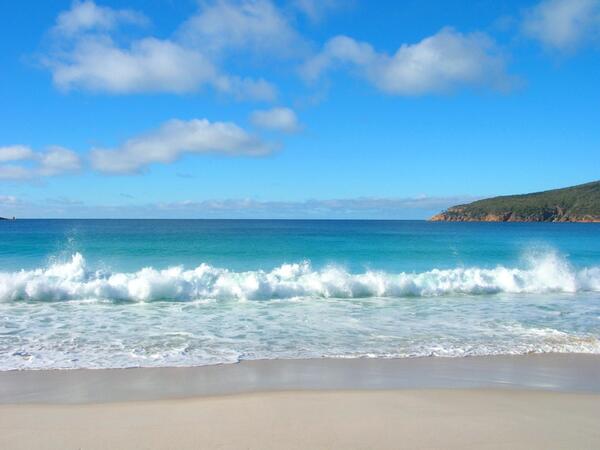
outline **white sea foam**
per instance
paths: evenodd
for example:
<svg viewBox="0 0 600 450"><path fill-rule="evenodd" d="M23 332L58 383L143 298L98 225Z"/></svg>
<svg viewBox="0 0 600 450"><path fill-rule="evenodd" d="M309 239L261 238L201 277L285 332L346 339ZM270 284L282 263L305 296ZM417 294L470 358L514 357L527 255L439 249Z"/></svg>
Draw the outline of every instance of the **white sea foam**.
<svg viewBox="0 0 600 450"><path fill-rule="evenodd" d="M0 301L28 300L33 301L47 301L85 299L104 299L143 302L158 300L194 300L211 299L256 300L285 299L299 297L336 298L403 297L429 297L462 294L470 295L504 293L521 294L595 292L600 291L600 266L576 270L554 252L533 258L522 268L499 267L493 268L458 268L443 270L436 269L419 273L391 273L376 271L354 274L337 267L327 267L319 270L313 269L309 263L285 264L271 271L256 271L236 272L203 264L190 270L175 266L161 271L150 267L131 273L88 270L83 256L79 253L74 254L69 262L54 264L46 268L15 272L0 272Z"/></svg>
<svg viewBox="0 0 600 450"><path fill-rule="evenodd" d="M600 354L600 267L576 269L554 252L526 258L521 267L461 268L413 273L364 272L356 275L338 267L314 268L309 263L287 264L270 271L237 272L205 265L189 270L178 267L160 270L150 268L128 273L91 270L80 253L76 254L66 263L57 263L36 270L0 273L0 370L17 369L189 366L257 359L333 357L337 358L493 355L555 352ZM127 301L99 301L109 298ZM350 302L347 298L366 298Z"/></svg>

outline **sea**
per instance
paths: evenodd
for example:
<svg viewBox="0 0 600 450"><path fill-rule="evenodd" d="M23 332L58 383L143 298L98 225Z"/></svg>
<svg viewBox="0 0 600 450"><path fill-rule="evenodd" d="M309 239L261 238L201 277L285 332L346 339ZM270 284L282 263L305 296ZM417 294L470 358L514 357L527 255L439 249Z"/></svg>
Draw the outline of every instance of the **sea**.
<svg viewBox="0 0 600 450"><path fill-rule="evenodd" d="M511 355L548 352L600 354L600 224L538 223L433 223L421 221L284 220L0 220L0 370L195 366L263 359L461 357L476 355Z"/></svg>

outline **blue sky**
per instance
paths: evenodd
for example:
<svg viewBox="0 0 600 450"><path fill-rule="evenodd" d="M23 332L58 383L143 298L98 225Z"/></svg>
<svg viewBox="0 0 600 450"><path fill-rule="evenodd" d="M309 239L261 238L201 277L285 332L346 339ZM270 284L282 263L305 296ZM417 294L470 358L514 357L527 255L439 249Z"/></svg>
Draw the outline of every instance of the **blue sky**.
<svg viewBox="0 0 600 450"><path fill-rule="evenodd" d="M477 0L340 1L336 0L106 1L100 1L6 2L1 3L0 99L0 215L27 217L192 217L423 218L454 204L485 196L536 191L600 179L600 114L600 0L491 1Z"/></svg>

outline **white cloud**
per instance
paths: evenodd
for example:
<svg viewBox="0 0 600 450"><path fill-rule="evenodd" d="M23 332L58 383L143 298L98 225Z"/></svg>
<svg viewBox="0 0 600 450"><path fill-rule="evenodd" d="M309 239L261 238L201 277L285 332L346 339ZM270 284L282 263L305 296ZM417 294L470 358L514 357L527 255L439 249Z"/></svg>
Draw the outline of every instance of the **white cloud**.
<svg viewBox="0 0 600 450"><path fill-rule="evenodd" d="M19 203L19 199L17 197L13 196L0 195L0 206L13 206L18 204Z"/></svg>
<svg viewBox="0 0 600 450"><path fill-rule="evenodd" d="M324 72L334 67L344 64L351 64L355 66L367 68L370 65L375 63L378 58L377 54L371 45L367 43L359 42L349 37L340 35L333 38L326 42L321 53L310 59L303 67L303 73L306 78L311 79L316 79Z"/></svg>
<svg viewBox="0 0 600 450"><path fill-rule="evenodd" d="M267 110L260 110L254 111L251 115L251 122L255 125L259 127L280 131L288 133L293 133L299 131L301 127L295 112L289 108L278 107Z"/></svg>
<svg viewBox="0 0 600 450"><path fill-rule="evenodd" d="M360 42L345 36L337 36L327 42L321 53L307 62L303 68L303 75L310 80L317 79L323 72L339 66L348 66L356 71L379 89L389 94L402 95L417 95L446 92L468 86L490 87L496 89L505 89L511 86L510 78L505 71L505 59L493 41L484 33L462 34L450 28L444 28L434 35L426 38L415 44L404 44L392 55L378 52L368 43Z"/></svg>
<svg viewBox="0 0 600 450"><path fill-rule="evenodd" d="M267 19L274 20L271 16L246 17L243 12L252 10L252 5L260 10L277 12L274 6L266 0L256 2L248 1L237 4L221 1L214 4L205 4L197 18L214 15L213 9L223 8L231 12L230 16L221 18L223 31L227 37L220 37L217 29L213 30L194 27L192 19L183 27L189 31L176 33L172 38L164 39L148 37L126 40L121 36L117 43L110 33L120 23L126 21L140 23L137 13L127 10L118 10L98 6L90 0L74 3L71 9L59 15L52 33L54 48L42 61L51 70L55 85L64 90L79 89L120 94L150 92L185 93L197 91L207 85L220 92L232 95L236 98L272 101L276 96L276 89L265 80L227 74L221 69L222 58L214 51L250 43L263 47L274 40L274 35L267 39L268 34L286 31L277 22L273 25L260 22ZM245 21L237 17L234 12L238 10ZM278 42L283 43L281 35ZM185 43L181 36L186 36Z"/></svg>
<svg viewBox="0 0 600 450"><path fill-rule="evenodd" d="M0 163L9 162L18 162L19 164L14 163L8 164L0 164L0 179L9 180L24 180L33 178L54 176L70 172L78 171L81 167L80 158L76 153L68 149L56 146L52 146L42 152L34 152L30 147L19 145L14 146L0 147Z"/></svg>
<svg viewBox="0 0 600 450"><path fill-rule="evenodd" d="M263 79L244 78L235 76L230 76L222 75L212 82L218 91L231 95L238 100L247 100L274 101L277 97L277 90L274 85Z"/></svg>
<svg viewBox="0 0 600 450"><path fill-rule="evenodd" d="M79 156L71 150L58 146L52 146L47 151L40 154L39 157L39 166L38 173L43 176L53 176L68 172L73 172L78 170L81 168L81 164Z"/></svg>
<svg viewBox="0 0 600 450"><path fill-rule="evenodd" d="M173 119L167 122L156 130L128 140L121 147L114 149L94 149L91 153L91 160L94 168L103 172L120 173L128 173L135 172L153 163L168 163L174 161L184 154L189 153L216 153L232 155L258 156L268 154L275 150L273 146L250 134L235 124L227 122L210 122L205 119L197 119L186 121Z"/></svg>
<svg viewBox="0 0 600 450"><path fill-rule="evenodd" d="M115 205L87 204L77 199L63 197L46 199L42 202L29 202L16 199L16 203L7 205L6 214L28 217L127 218L271 218L292 219L296 218L331 219L425 219L453 205L468 203L478 198L461 196L449 197L436 197L420 196L416 197L317 199L298 201L258 200L249 198L225 199L188 200L164 203L147 202L143 203L128 201L124 204L120 198Z"/></svg>
<svg viewBox="0 0 600 450"><path fill-rule="evenodd" d="M166 92L181 93L193 91L217 78L217 71L210 61L197 52L182 47L170 41L147 38L133 42L129 48L120 48L108 37L95 36L84 38L77 42L73 50L61 58L50 63L55 84L62 89L79 88L116 93L155 92Z"/></svg>
<svg viewBox="0 0 600 450"><path fill-rule="evenodd" d="M124 9L120 10L116 10L106 7L99 6L90 0L83 1L74 1L70 9L59 14L53 31L64 34L71 35L83 31L95 29L108 30L113 28L119 23L124 23L143 24L147 23L147 18L142 14L138 12Z"/></svg>
<svg viewBox="0 0 600 450"><path fill-rule="evenodd" d="M269 0L244 0L240 1L222 0L204 3L198 14L190 18L183 24L178 33L185 42L207 50L213 53L220 53L228 50L245 49L279 54L284 56L296 51L303 43L302 39L290 24L286 16Z"/></svg>
<svg viewBox="0 0 600 450"><path fill-rule="evenodd" d="M32 178L34 176L32 171L28 168L16 165L10 164L0 165L0 180L20 180Z"/></svg>
<svg viewBox="0 0 600 450"><path fill-rule="evenodd" d="M546 47L562 51L574 50L588 40L597 39L600 35L600 1L596 0L544 0L526 13L522 26L524 34L539 41Z"/></svg>
<svg viewBox="0 0 600 450"><path fill-rule="evenodd" d="M33 151L29 147L21 145L10 146L0 147L0 163L4 162L24 160L25 159L29 159L33 157Z"/></svg>
<svg viewBox="0 0 600 450"><path fill-rule="evenodd" d="M322 20L325 15L331 11L339 9L348 5L349 0L294 0L292 4L298 10L305 15L311 20L315 22Z"/></svg>
<svg viewBox="0 0 600 450"><path fill-rule="evenodd" d="M192 200L148 205L138 205L138 215L145 217L168 217L245 218L404 218L419 219L426 218L453 205L467 203L476 199L462 196L443 197L420 196L416 197L366 198L312 199L301 201L264 201L246 198L242 199L220 199L196 201Z"/></svg>

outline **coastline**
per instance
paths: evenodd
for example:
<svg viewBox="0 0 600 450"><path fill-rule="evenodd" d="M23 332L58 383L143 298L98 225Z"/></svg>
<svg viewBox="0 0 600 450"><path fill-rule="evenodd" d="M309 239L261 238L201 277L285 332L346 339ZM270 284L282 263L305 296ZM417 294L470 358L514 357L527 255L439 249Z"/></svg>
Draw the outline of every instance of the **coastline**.
<svg viewBox="0 0 600 450"><path fill-rule="evenodd" d="M600 355L589 354L549 353L544 354L453 357L423 357L390 359L370 358L344 359L280 359L243 361L239 363L186 367L137 368L122 369L13 370L0 372L0 404L73 404L163 400L282 391L443 389L509 389L600 394Z"/></svg>
<svg viewBox="0 0 600 450"><path fill-rule="evenodd" d="M29 448L60 449L168 448L273 449L320 448L343 449L444 448L528 449L599 448L600 432L596 425L600 410L600 356L579 354L544 354L540 355L446 358L279 360L248 361L237 364L182 368L98 369L12 371L0 373L0 448Z"/></svg>

